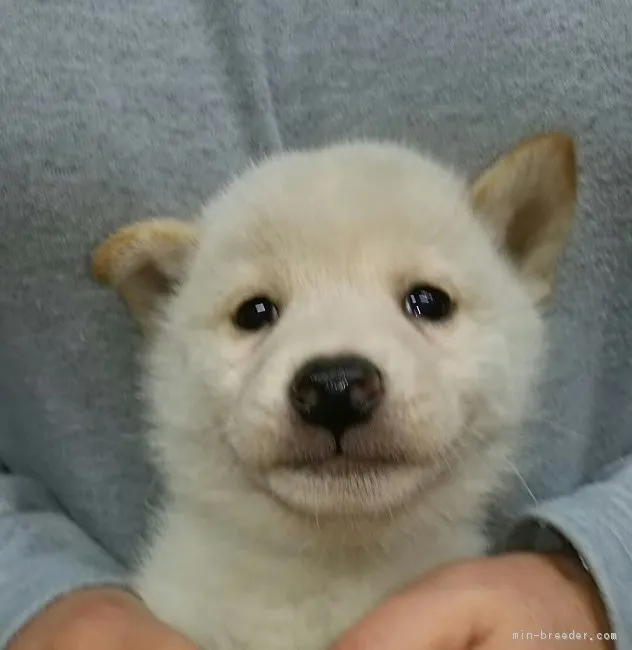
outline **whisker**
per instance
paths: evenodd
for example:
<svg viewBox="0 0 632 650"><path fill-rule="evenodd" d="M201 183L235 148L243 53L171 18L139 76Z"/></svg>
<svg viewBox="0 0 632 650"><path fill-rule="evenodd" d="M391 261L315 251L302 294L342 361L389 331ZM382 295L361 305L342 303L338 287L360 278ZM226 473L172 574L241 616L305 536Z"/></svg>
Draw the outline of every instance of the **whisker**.
<svg viewBox="0 0 632 650"><path fill-rule="evenodd" d="M452 467L448 459L448 457L445 450L440 447L437 450L442 460L447 467L450 474L454 474L453 468Z"/></svg>
<svg viewBox="0 0 632 650"><path fill-rule="evenodd" d="M515 464L508 460L506 462L511 470L517 477L523 487L534 504L539 503L534 493L529 486L526 480Z"/></svg>
<svg viewBox="0 0 632 650"><path fill-rule="evenodd" d="M570 434L579 438L583 438L582 434L578 431L570 427L541 414L537 415L534 415L527 419L525 423L542 423L548 425L555 430L561 433Z"/></svg>

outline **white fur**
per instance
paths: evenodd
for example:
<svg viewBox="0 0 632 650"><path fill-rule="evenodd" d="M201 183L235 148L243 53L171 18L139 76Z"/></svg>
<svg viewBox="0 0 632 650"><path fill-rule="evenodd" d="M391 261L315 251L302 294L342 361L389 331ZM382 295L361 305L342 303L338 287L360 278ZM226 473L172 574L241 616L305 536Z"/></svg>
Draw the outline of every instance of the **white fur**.
<svg viewBox="0 0 632 650"><path fill-rule="evenodd" d="M208 650L324 650L341 632L392 591L439 564L485 551L480 519L490 497L498 493L518 447L519 424L529 400L543 345L543 326L525 281L499 251L483 219L474 213L465 180L430 159L391 144L349 143L304 153L287 153L250 169L203 209L200 237L180 290L169 303L149 351L146 377L152 423L150 441L168 481L168 501L143 556L136 580L139 592L158 615ZM313 356L349 351L366 356L382 369L387 381L387 400L373 424L351 434L350 444L374 453L392 453L402 460L402 468L373 480L313 480L278 466L309 447L317 457L326 454L327 438L305 430L291 415L285 396L293 371ZM458 308L449 322L434 324L411 320L401 308L407 288L422 282L441 286L455 298ZM262 293L281 304L281 317L275 327L252 336L235 331L230 318L240 301Z"/></svg>

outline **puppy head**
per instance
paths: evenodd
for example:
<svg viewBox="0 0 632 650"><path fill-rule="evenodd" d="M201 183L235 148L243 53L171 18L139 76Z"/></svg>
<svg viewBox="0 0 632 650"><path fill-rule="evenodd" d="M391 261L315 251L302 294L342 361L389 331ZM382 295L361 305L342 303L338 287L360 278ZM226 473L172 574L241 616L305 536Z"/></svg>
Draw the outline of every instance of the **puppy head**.
<svg viewBox="0 0 632 650"><path fill-rule="evenodd" d="M173 493L200 506L229 511L256 504L254 509L318 523L366 518L395 520L398 510L423 514L440 494L442 506L465 516L497 483L504 455L511 453L542 352L543 336L539 307L551 292L555 269L574 211L576 191L574 147L568 137L556 134L525 141L490 168L472 185L428 158L391 144L355 143L277 156L249 170L206 206L196 223L157 220L133 225L105 241L94 254L94 272L99 280L115 287L148 333L150 342L147 382L155 428L152 436Z"/></svg>

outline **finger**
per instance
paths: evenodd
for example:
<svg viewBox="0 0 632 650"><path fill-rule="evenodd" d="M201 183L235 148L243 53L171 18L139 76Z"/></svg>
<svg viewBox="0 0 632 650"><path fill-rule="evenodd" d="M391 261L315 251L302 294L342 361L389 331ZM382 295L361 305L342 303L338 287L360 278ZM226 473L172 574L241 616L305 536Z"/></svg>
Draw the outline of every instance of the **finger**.
<svg viewBox="0 0 632 650"><path fill-rule="evenodd" d="M201 650L198 646L175 630L169 627L148 613L142 624L139 622L129 630L129 635L115 648L123 650Z"/></svg>
<svg viewBox="0 0 632 650"><path fill-rule="evenodd" d="M481 647L489 629L487 617L481 616L475 595L465 592L461 594L435 587L419 586L402 594L392 597L348 631L333 645L331 650L463 650Z"/></svg>

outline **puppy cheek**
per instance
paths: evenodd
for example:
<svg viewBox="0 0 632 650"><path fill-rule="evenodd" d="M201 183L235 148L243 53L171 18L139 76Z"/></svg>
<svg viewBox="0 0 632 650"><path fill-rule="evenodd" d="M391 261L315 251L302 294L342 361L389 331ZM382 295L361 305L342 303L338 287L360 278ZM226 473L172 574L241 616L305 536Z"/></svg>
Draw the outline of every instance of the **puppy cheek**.
<svg viewBox="0 0 632 650"><path fill-rule="evenodd" d="M198 431L207 434L221 426L223 418L230 410L240 380L229 351L211 333L183 330L174 333L160 341L150 356L150 376L153 381L152 393L155 409L160 415L159 422L169 422L173 431ZM178 421L171 421L176 416Z"/></svg>
<svg viewBox="0 0 632 650"><path fill-rule="evenodd" d="M462 434L465 422L464 413L464 400L460 392L453 387L449 387L444 382L438 381L431 397L431 405L426 402L426 410L427 414L423 436L416 435L416 448L424 457L437 455L455 443Z"/></svg>
<svg viewBox="0 0 632 650"><path fill-rule="evenodd" d="M280 462L287 456L290 447L291 437L287 424L274 413L267 409L257 409L251 404L243 405L238 401L234 410L234 415L226 423L224 434L227 442L242 464L254 472L260 472L271 466Z"/></svg>
<svg viewBox="0 0 632 650"><path fill-rule="evenodd" d="M429 459L454 442L461 432L464 424L464 398L461 386L450 381L440 363L428 364L419 365L423 370L414 381L400 386L395 383L393 387L396 397L391 402L385 412L386 429L394 432L394 445L414 462L427 463Z"/></svg>
<svg viewBox="0 0 632 650"><path fill-rule="evenodd" d="M496 332L487 339L479 340L476 354L470 357L467 372L460 375L462 395L466 422L463 434L469 443L484 444L495 439L504 439L508 441L514 438L523 415L527 388L531 378L531 372L524 366L516 373L516 357L512 354L511 341L500 332Z"/></svg>
<svg viewBox="0 0 632 650"><path fill-rule="evenodd" d="M231 366L232 370L223 382L224 388L223 403L217 406L226 409L227 402L231 404L230 413L225 422L224 432L226 440L242 463L256 471L261 470L282 460L292 443L292 424L287 403L285 399L287 381L283 372L275 365L256 358L247 363L233 362Z"/></svg>

